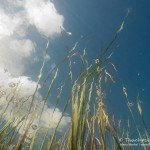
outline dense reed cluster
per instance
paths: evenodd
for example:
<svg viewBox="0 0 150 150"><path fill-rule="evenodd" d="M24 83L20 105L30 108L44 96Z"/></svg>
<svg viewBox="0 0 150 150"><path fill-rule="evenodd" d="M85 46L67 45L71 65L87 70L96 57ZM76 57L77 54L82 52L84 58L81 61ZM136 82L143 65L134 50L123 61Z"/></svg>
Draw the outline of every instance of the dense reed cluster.
<svg viewBox="0 0 150 150"><path fill-rule="evenodd" d="M123 22L113 38L97 59L96 57L94 64L89 64L86 58L86 50L83 51L83 54L79 53L76 49L78 42L69 50L65 58L61 61L47 73L47 75L43 80L44 68L47 61L44 60L38 76L38 80L34 92L28 97L17 96L21 88L20 83L9 83L9 91L0 90L0 97L0 148L2 150L17 150L21 149L38 150L104 150L115 150L130 149L134 148L127 141L125 146L121 145L125 142L124 139L130 137L129 128L130 130L130 122L133 122L133 126L139 138L144 138L148 139L149 137L148 131L143 118L142 107L140 101L137 101L137 111L143 123L144 134L140 130L136 122L132 108L132 103L129 101L126 88L122 87L123 94L124 94L128 110L131 117L128 121L128 126L122 125L120 120L115 120L115 114L109 115L108 109L105 100L103 85L106 84L104 80L109 80L111 83L115 82L111 74L107 70L107 65L109 65L109 55L112 47L115 43L119 35L123 28L124 22ZM47 106L51 94L55 89L55 85L62 66L62 65L67 62L69 70L66 83L63 86L60 82L57 86L59 90L54 99L55 101L55 106L53 110L52 115L55 113L58 105L62 100L64 98L63 102L64 106L59 120L53 128L51 129L47 127L43 129L40 125L40 120L45 116L41 114ZM42 80L43 87L46 82L50 81L46 92L41 101L37 100L38 98L37 94L41 80ZM62 133L58 134L60 124L65 114L68 108L70 113L69 121ZM81 62L79 74L74 76L74 72L72 66L73 63L72 58L77 56ZM66 96L62 96L64 91L65 86L70 86ZM143 143L143 141L139 142L143 145L139 147L143 149L148 149ZM23 115L17 115L21 113ZM116 129L116 124L118 125ZM64 80L66 80L64 76Z"/></svg>

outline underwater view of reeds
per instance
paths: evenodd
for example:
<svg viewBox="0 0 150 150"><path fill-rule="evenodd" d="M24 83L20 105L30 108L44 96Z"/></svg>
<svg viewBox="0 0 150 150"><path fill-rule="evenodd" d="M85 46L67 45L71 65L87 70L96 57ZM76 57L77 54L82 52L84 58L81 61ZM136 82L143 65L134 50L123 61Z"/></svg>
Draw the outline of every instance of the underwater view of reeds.
<svg viewBox="0 0 150 150"><path fill-rule="evenodd" d="M131 93L125 85L120 76L118 69L111 59L119 46L118 42L124 30L126 30L125 25L128 21L132 9L128 8L121 21L111 37L107 40L105 45L96 56L91 60L87 49L88 43L83 49L84 41L90 43L91 35L82 35L70 46L66 46L65 54L59 60L54 63L50 61L49 50L51 43L54 39L50 36L57 34L71 38L72 33L67 31L63 26L64 19L57 11L53 2L40 0L39 1L31 0L31 2L25 0L21 1L10 1L10 7L15 7L15 11L8 9L6 3L0 1L6 11L10 11L15 16L7 15L0 9L0 41L4 46L0 46L0 75L0 150L133 150L150 150L150 132L145 120L143 104L139 94L133 101L128 92ZM34 43L27 38L25 32L29 31L36 32L33 28L29 29L30 26L35 26L37 31L41 34L42 39L46 40L44 49L42 49L40 64L37 57L32 58L31 55L35 55L36 48ZM36 76L34 81L24 73L25 67L20 64L23 63L30 68L28 72ZM38 70L29 66L34 62L38 63ZM50 20L46 20L46 25L42 19L45 17L50 17ZM51 29L49 30L48 23L52 24ZM53 15L47 15L47 10ZM119 103L115 98L119 96ZM38 19L34 16L39 15ZM40 8L40 13L37 12ZM32 40L32 35L29 35ZM11 59L9 56L11 53ZM23 19L21 20L21 15ZM44 43L39 43L39 45Z"/></svg>

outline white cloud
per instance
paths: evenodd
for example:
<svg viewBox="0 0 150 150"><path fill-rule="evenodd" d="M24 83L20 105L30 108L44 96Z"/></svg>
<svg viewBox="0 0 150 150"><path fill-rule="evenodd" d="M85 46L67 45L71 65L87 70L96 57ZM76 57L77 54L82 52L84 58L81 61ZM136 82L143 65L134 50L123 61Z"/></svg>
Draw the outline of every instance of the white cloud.
<svg viewBox="0 0 150 150"><path fill-rule="evenodd" d="M21 14L19 20L20 18L19 22L22 21L23 23L21 26L26 23L27 23L29 27L31 25L37 28L38 31L42 34L48 37L52 37L57 34L60 34L61 32L61 28L63 28L64 18L61 14L59 14L53 3L48 0L8 0L2 1L0 0L1 6L5 11L6 12L12 15L11 18L12 19L14 18L16 14ZM12 22L15 20L11 20L11 22L8 22L8 24L15 25L15 23ZM9 16L4 16L5 18ZM20 24L18 23L16 24L18 25ZM9 17L8 20L10 20ZM70 33L69 31L68 33Z"/></svg>
<svg viewBox="0 0 150 150"><path fill-rule="evenodd" d="M22 12L14 14L13 15L5 12L3 9L0 9L0 67L3 67L7 69L12 74L16 76L22 75L25 72L26 64L27 63L29 62L28 59L34 51L35 50L35 46L33 42L27 38L25 38L26 31L27 25L25 22L24 13ZM23 14L23 18L22 16Z"/></svg>
<svg viewBox="0 0 150 150"><path fill-rule="evenodd" d="M4 119L9 120L12 115L15 114L15 118L20 118L20 119L26 114L28 114L30 106L32 100L32 96L35 91L37 84L37 83L29 79L28 77L24 76L16 78L12 77L8 72L5 72L1 67L0 70L0 77L1 75L0 84L0 98L1 96L0 103L0 112L3 113L9 102L9 106L6 111L4 115ZM37 92L34 101L34 109L33 113L30 114L27 119L28 123L33 116L32 122L33 121L29 131L29 134L33 133L33 129L32 126L39 126L39 128L44 128L45 130L49 127L49 130L54 130L56 127L61 117L62 113L59 109L56 108L55 113L53 107L48 108L46 104L44 108L42 115L41 113L44 103L42 100L42 97L38 91ZM65 115L62 119L62 120L58 129L60 131L61 131L69 125L70 121L70 117ZM22 127L19 132L21 135L23 132L27 127L27 125L25 119L22 123L24 124L24 128ZM38 122L38 118L41 114L41 118ZM40 85L38 85L38 88L40 88ZM16 114L14 113L17 112Z"/></svg>
<svg viewBox="0 0 150 150"><path fill-rule="evenodd" d="M28 40L30 39L26 39L20 40L22 39L17 39L10 37L0 38L0 66L7 69L10 73L16 76L18 76L24 73L26 69L26 65L29 61L30 56L34 53L35 46L32 41Z"/></svg>
<svg viewBox="0 0 150 150"><path fill-rule="evenodd" d="M0 67L0 91L4 91L5 93L4 98L6 95L10 95L10 98L13 94L14 95L14 99L18 99L19 100L23 98L26 98L32 95L33 95L34 92L36 88L37 84L37 83L33 81L28 77L26 76L14 77L7 71ZM38 96L39 98L37 99L41 99L41 96L37 91L36 100ZM40 85L37 86L40 88ZM7 101L6 102L7 104Z"/></svg>
<svg viewBox="0 0 150 150"><path fill-rule="evenodd" d="M52 37L57 34L61 33L61 26L63 29L63 24L64 20L63 16L58 13L53 3L48 1L49 0L21 0L23 1L15 0L7 0L4 2L2 2L1 1L2 5L0 9L0 66L5 68L9 70L12 74L17 75L22 75L26 70L26 63L29 63L29 59L27 58L31 57L34 52L35 48L35 44L30 40L26 37L28 31L27 29L31 26L33 26L37 28L38 32L48 37Z"/></svg>
<svg viewBox="0 0 150 150"><path fill-rule="evenodd" d="M23 75L29 65L30 61L34 61L34 57L36 52L35 48L36 44L27 37L29 30L27 29L31 26L35 27L39 33L43 35L51 38L56 35L60 34L63 27L64 20L63 16L58 13L53 3L47 0L6 0L4 1L0 0L0 62L0 113L6 108L8 103L8 99L15 93L15 95L8 108L4 118L9 121L12 112L16 112L15 116L20 118L27 113L28 113L31 102L31 97L27 100L28 97L34 93L37 83L33 81L28 77ZM53 114L54 108L52 107L48 109L47 104L44 108L39 125L44 128L54 129L59 121L62 112L57 108ZM38 117L41 113L42 105L43 105L42 96L37 92L34 105L37 107L34 112ZM60 124L59 130L61 131L68 125L70 121L70 117L65 115L62 120ZM31 125L38 125L38 120L35 116L35 119ZM46 54L45 59L49 61L50 56ZM28 117L28 121L29 121L32 114ZM30 128L30 133L34 132ZM15 87L17 87L17 91L15 92ZM23 130L21 127L20 134ZM16 86L19 82L19 87ZM6 97L7 94L10 97ZM25 121L22 122L25 123Z"/></svg>
<svg viewBox="0 0 150 150"><path fill-rule="evenodd" d="M15 17L5 13L4 10L0 10L0 38L2 38L6 36L12 36L10 35L14 34L15 30L17 32L18 29L22 23L22 19L16 16Z"/></svg>
<svg viewBox="0 0 150 150"><path fill-rule="evenodd" d="M63 25L64 19L62 15L58 14L58 13L53 3L50 2L46 0L47 1L41 0L26 0L25 3L25 7L24 5L26 12L27 10L27 16L29 20L30 23L35 26L38 30L38 31L46 36L53 36L53 35L61 33L61 27L63 27Z"/></svg>
<svg viewBox="0 0 150 150"><path fill-rule="evenodd" d="M55 128L57 125L62 115L62 112L58 109L56 108L55 112L53 112L54 110L54 108L48 108L46 105L45 107L41 117L41 126L48 128L55 129ZM68 125L70 121L70 117L68 116L64 116L62 120L61 119L60 127L59 129L61 130Z"/></svg>

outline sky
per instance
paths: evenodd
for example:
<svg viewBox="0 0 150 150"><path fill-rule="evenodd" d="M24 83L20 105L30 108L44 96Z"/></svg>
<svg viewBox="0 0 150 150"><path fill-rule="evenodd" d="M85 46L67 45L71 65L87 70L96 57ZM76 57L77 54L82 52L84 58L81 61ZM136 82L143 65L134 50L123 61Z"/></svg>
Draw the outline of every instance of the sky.
<svg viewBox="0 0 150 150"><path fill-rule="evenodd" d="M0 83L3 85L2 90L9 89L9 83L21 81L23 89L20 93L20 95L27 96L31 94L36 86L37 76L44 56L48 63L52 67L65 56L68 47L71 47L74 43L78 41L81 36L89 36L90 38L89 42L85 44L86 42L81 43L80 49L84 49L86 45L88 56L88 61L92 63L99 55L102 48L104 48L111 39L120 26L126 14L127 9L130 8L132 11L125 21L124 29L117 41L119 48L115 50L111 58L111 62L116 66L118 73L113 76L118 82L113 86L114 88L110 94L114 100L114 110L119 111L120 107L122 103L121 84L125 86L128 92L129 97L135 102L138 94L139 94L141 99L144 110L146 121L150 122L148 118L149 110L149 100L150 94L149 92L150 82L149 78L150 74L149 63L150 65L150 40L149 36L150 30L150 11L149 9L150 1L146 0L141 1L137 0L91 0L78 0L74 1L66 0L55 0L51 1L47 0L0 0ZM44 122L53 110L53 103L52 101L50 107L46 106L43 116L44 118L41 124L48 126L49 122ZM60 119L62 108L60 105L55 114L56 122ZM68 124L70 119L68 115L66 114L60 128L64 127ZM48 53L45 57L45 48L48 41L49 41L48 49ZM42 92L37 94L38 99L42 100ZM47 67L44 72L48 71L49 67ZM40 82L38 86L40 89Z"/></svg>
<svg viewBox="0 0 150 150"><path fill-rule="evenodd" d="M136 108L137 99L138 95L142 105L145 119L148 125L150 124L149 115L149 92L150 82L149 78L150 74L149 68L150 60L150 54L149 50L150 46L149 36L150 26L149 28L150 19L149 6L150 2L147 0L142 1L132 0L134 1L128 0L125 1L121 0L94 0L92 1L82 0L82 4L79 0L74 1L66 0L55 0L54 3L60 13L65 17L64 25L66 29L73 33L72 34L71 38L67 38L62 40L61 38L57 39L53 46L53 53L56 61L59 61L60 57L64 54L64 50L62 50L63 45L70 45L76 42L81 35L86 36L92 36L86 47L88 55L88 61L92 63L96 57L100 54L101 49L105 47L109 42L112 38L114 34L124 19L127 9L130 8L131 12L128 17L125 21L124 29L116 43L120 46L114 52L111 58L111 62L116 66L117 70L117 74L113 73L114 78L116 79L117 83L111 87L111 94L109 91L108 95L109 99L112 99L111 105L113 106L113 111L120 113L120 107L124 114L126 114L123 92L122 91L122 86L126 87L130 101L134 104L134 108ZM57 42L61 44L56 46L56 45ZM83 49L84 47L84 43L81 47ZM129 118L125 117L126 121Z"/></svg>
<svg viewBox="0 0 150 150"><path fill-rule="evenodd" d="M126 87L129 97L136 107L136 102L138 94L142 103L144 114L144 116L148 124L150 123L148 113L149 115L149 97L150 79L149 81L150 71L149 67L150 61L150 51L149 53L150 45L150 40L149 36L150 30L150 15L149 8L150 2L147 0L140 1L134 0L125 0L127 1L119 0L94 0L92 1L82 0L82 4L79 0L74 1L66 0L55 0L54 2L59 11L64 15L65 21L64 23L66 28L73 33L73 41L75 41L82 35L86 36L88 35L92 35L92 38L87 47L87 50L90 62L93 62L99 53L100 55L100 50L106 46L112 38L114 34L124 19L127 9L129 8L132 10L128 17L125 21L124 29L117 41L119 48L115 50L113 56L111 57L111 61L116 67L118 71L118 74L113 73L114 77L119 83L114 86L113 92L110 97L113 96L114 105L114 111L120 111L120 105L124 108L122 105L123 101L122 90L122 85ZM60 47L55 53L56 56L59 50L60 52Z"/></svg>

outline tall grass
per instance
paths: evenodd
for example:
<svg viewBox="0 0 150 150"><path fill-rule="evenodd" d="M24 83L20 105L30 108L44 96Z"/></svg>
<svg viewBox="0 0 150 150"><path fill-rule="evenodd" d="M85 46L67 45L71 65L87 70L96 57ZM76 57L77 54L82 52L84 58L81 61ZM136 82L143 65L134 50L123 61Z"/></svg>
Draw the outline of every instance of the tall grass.
<svg viewBox="0 0 150 150"><path fill-rule="evenodd" d="M77 52L76 48L80 42L75 43L75 44L69 51L64 59L57 64L54 68L49 71L42 84L44 86L47 81L48 83L48 78L51 77L51 81L48 88L46 93L42 101L42 106L38 115L35 112L36 94L39 88L39 84L43 75L45 63L45 59L39 72L38 79L35 91L31 96L20 101L16 105L15 100L15 96L19 90L19 82L16 87L12 89L10 93L1 96L1 102L5 99L7 102L6 108L2 109L0 116L1 117L0 128L0 149L5 150L11 149L14 150L25 149L34 150L101 150L99 149L106 150L114 150L131 149L133 148L128 141L126 146L122 146L122 144L127 137L130 138L129 132L130 128L135 128L139 138L141 139L144 138L149 139L149 132L144 120L143 115L141 103L137 100L137 111L142 121L144 133L144 136L141 132L137 124L131 105L129 105L130 102L128 98L127 92L125 87L123 87L123 92L125 96L125 101L127 105L128 110L130 114L131 118L127 121L128 127L121 124L121 120L116 121L115 116L110 115L103 94L103 84L107 84L103 81L107 78L110 81L114 82L113 78L111 74L107 72L106 67L109 63L109 55L112 47L115 43L124 26L124 21L123 21L120 28L118 29L113 38L103 51L99 58L96 58L94 63L89 65L86 58L86 51L84 50L83 54ZM67 98L65 98L64 105L60 119L53 132L49 132L49 128L48 127L41 135L38 130L42 130L39 122L42 116L42 113L50 98L50 95L53 93L55 84L57 81L57 77L62 66L66 61L69 65L68 82L71 81L69 85L70 88ZM62 134L58 136L57 132L61 122L66 112L68 107L70 111L70 123L67 128ZM75 79L74 77L72 65L72 59L74 56L79 57L81 61L81 71ZM64 87L65 89L66 83L64 85L60 84L58 85L59 91L56 96L55 109L54 107L53 114L56 110L56 108L63 97ZM27 113L22 116L24 117L16 117L16 115L20 110L23 105L24 108L24 102L29 102L29 107ZM139 147L142 149L149 149L144 145L143 141L140 141L142 146ZM33 124L35 117L38 121L38 125L36 126ZM12 110L11 109L10 115L6 117L8 115L7 110L10 109L10 105ZM29 137L28 135L32 127L33 131ZM114 127L118 122L118 128ZM129 125L132 121L133 127ZM40 136L43 140L38 140ZM48 45L46 49L47 52ZM25 130L20 130L23 128Z"/></svg>

